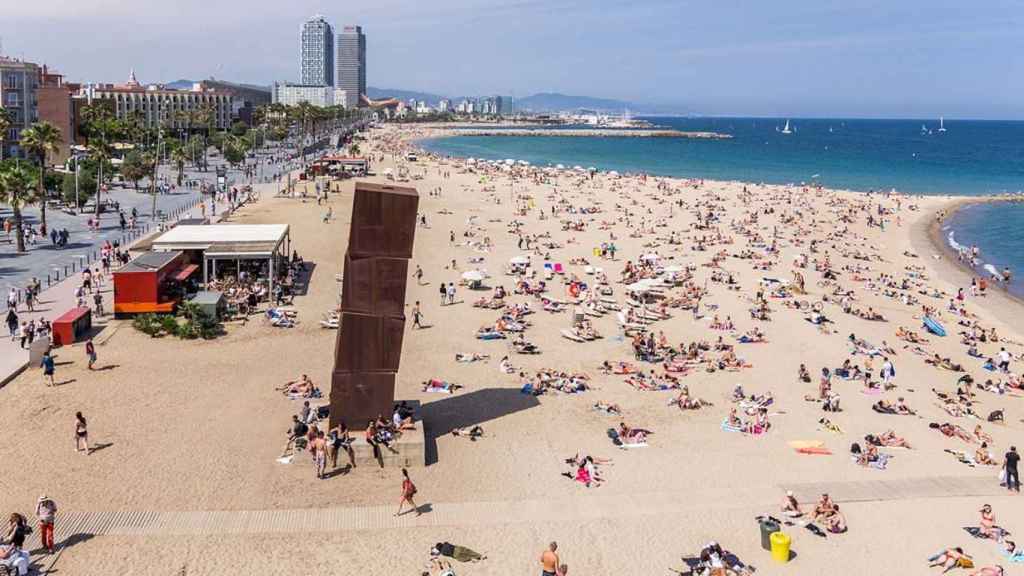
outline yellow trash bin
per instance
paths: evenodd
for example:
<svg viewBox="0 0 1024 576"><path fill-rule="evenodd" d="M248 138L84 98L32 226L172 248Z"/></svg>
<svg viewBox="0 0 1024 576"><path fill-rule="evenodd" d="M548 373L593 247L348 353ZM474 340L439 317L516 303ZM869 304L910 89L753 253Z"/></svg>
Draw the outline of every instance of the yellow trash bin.
<svg viewBox="0 0 1024 576"><path fill-rule="evenodd" d="M785 563L789 561L790 553L791 538L783 532L775 532L770 535L771 547L771 555L774 560L781 563Z"/></svg>
<svg viewBox="0 0 1024 576"><path fill-rule="evenodd" d="M601 250L599 247L595 247L594 249L593 247L593 255L596 257L600 257L601 255Z"/></svg>

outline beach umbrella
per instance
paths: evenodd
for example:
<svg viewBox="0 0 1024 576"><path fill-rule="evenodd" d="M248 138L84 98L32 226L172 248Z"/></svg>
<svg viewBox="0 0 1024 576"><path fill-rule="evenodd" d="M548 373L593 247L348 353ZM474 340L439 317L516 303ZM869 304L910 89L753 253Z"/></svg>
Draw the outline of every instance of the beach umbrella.
<svg viewBox="0 0 1024 576"><path fill-rule="evenodd" d="M478 161L474 158L470 158L465 162L468 164L474 164Z"/></svg>
<svg viewBox="0 0 1024 576"><path fill-rule="evenodd" d="M527 161L523 160L519 160L518 163L522 166L528 166L531 164Z"/></svg>
<svg viewBox="0 0 1024 576"><path fill-rule="evenodd" d="M597 169L595 167L591 166L588 169L588 171L593 172L597 172Z"/></svg>
<svg viewBox="0 0 1024 576"><path fill-rule="evenodd" d="M515 164L515 160L513 159L507 159L503 162L505 162L505 164L510 166Z"/></svg>
<svg viewBox="0 0 1024 576"><path fill-rule="evenodd" d="M611 177L615 177L615 178L619 177L619 173L616 171L612 171L607 174Z"/></svg>
<svg viewBox="0 0 1024 576"><path fill-rule="evenodd" d="M649 253L641 256L640 259L646 261L652 262L657 260L660 258L657 254L653 253Z"/></svg>
<svg viewBox="0 0 1024 576"><path fill-rule="evenodd" d="M583 167L578 165L577 165L575 166L574 166L573 170L580 171L584 171Z"/></svg>
<svg viewBox="0 0 1024 576"><path fill-rule="evenodd" d="M529 264L531 260L528 256L523 255L513 256L515 257L510 258L509 263L516 265L524 265Z"/></svg>
<svg viewBox="0 0 1024 576"><path fill-rule="evenodd" d="M482 281L486 277L484 273L478 270L471 270L463 273L461 278L468 281L475 282Z"/></svg>
<svg viewBox="0 0 1024 576"><path fill-rule="evenodd" d="M650 288L648 284L642 280L635 283L627 285L625 288L627 291L634 292L647 292Z"/></svg>
<svg viewBox="0 0 1024 576"><path fill-rule="evenodd" d="M558 164L554 167L559 170L562 170L566 167L562 164Z"/></svg>

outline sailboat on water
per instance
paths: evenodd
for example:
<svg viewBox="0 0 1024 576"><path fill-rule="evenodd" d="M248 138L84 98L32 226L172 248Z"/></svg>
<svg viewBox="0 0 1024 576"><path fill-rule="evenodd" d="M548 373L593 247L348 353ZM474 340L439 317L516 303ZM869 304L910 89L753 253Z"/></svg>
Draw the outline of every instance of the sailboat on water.
<svg viewBox="0 0 1024 576"><path fill-rule="evenodd" d="M940 125L938 129L938 132L946 132L946 130L944 127L944 118L940 116Z"/></svg>
<svg viewBox="0 0 1024 576"><path fill-rule="evenodd" d="M791 134L794 132L793 131L790 126L790 121L787 119L786 123L784 127L781 131L782 134Z"/></svg>

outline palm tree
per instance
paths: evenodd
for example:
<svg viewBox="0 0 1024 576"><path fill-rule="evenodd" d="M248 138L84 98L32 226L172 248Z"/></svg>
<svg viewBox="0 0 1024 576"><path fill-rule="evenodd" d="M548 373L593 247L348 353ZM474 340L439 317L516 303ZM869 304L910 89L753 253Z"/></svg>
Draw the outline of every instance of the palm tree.
<svg viewBox="0 0 1024 576"><path fill-rule="evenodd" d="M12 165L0 166L0 200L9 205L13 211L14 229L16 236L16 249L19 253L25 251L23 230L22 211L23 206L31 203L34 199L31 194L32 177L27 169L18 164Z"/></svg>
<svg viewBox="0 0 1024 576"><path fill-rule="evenodd" d="M63 137L59 129L51 123L44 121L33 125L22 133L20 140L21 146L36 156L39 162L39 169L37 195L40 205L42 229L46 229L46 204L47 196L45 190L46 165L49 154L57 152L63 143Z"/></svg>
<svg viewBox="0 0 1024 576"><path fill-rule="evenodd" d="M106 139L102 137L98 138L94 137L89 143L88 148L90 157L94 159L97 163L97 185L95 201L95 215L98 220L100 213L102 187L104 178L103 171L103 167L111 156L111 148Z"/></svg>
<svg viewBox="0 0 1024 576"><path fill-rule="evenodd" d="M173 148L170 155L171 161L175 164L177 171L177 186L181 187L183 179L185 165L189 158L189 155L185 145L178 145Z"/></svg>
<svg viewBox="0 0 1024 576"><path fill-rule="evenodd" d="M0 160L2 160L4 156L4 143L6 139L8 131L13 123L13 119L10 111L0 106Z"/></svg>

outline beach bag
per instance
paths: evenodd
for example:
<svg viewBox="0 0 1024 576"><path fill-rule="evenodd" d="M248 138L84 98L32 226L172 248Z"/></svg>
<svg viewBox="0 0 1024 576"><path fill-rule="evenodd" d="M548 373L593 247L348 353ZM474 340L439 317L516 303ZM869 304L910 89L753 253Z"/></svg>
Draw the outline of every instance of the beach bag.
<svg viewBox="0 0 1024 576"><path fill-rule="evenodd" d="M1005 484L1007 480L1007 473L1005 468L1001 468L999 474L999 481L1001 485Z"/></svg>

